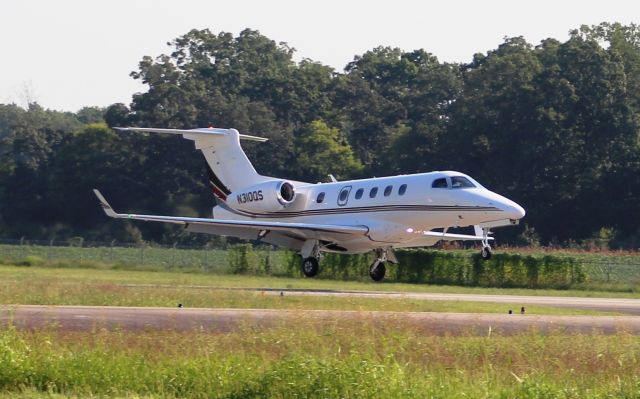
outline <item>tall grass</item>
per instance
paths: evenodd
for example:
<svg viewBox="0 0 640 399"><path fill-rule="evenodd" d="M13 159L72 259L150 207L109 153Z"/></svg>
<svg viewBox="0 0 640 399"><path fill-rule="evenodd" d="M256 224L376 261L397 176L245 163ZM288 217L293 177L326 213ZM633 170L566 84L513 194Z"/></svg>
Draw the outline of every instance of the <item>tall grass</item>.
<svg viewBox="0 0 640 399"><path fill-rule="evenodd" d="M249 329L233 334L150 332L139 333L96 331L92 334L51 331L23 333L10 329L0 333L0 392L47 392L81 396L118 396L135 395L167 397L226 398L264 397L289 398L293 397L316 398L338 397L355 398L403 397L464 398L593 398L638 397L640 393L640 339L624 334L613 336L541 336L533 333L509 337L435 337L423 336L404 328L379 329L372 326L310 325L302 321L272 330L260 331Z"/></svg>

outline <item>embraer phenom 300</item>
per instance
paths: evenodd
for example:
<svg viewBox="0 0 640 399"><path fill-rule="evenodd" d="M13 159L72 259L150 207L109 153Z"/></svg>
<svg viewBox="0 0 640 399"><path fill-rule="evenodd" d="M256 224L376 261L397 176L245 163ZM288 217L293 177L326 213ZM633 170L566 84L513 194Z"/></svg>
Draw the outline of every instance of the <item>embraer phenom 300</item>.
<svg viewBox="0 0 640 399"><path fill-rule="evenodd" d="M241 148L240 140L267 141L263 138L241 134L236 129L203 128L187 130L144 128L115 128L121 131L178 134L194 142L196 148L202 152L207 162L210 185L216 201L211 218L200 218L116 213L98 191L94 190L106 214L110 217L180 224L188 231L236 237L261 241L295 250L302 256L302 271L308 278L318 274L320 253L324 251L351 254L375 251L376 259L369 271L371 279L378 281L385 277L385 262L397 263L393 248L401 248L431 246L442 240L476 240L482 243L481 258L487 259L491 257L490 228L517 224L525 214L524 209L514 202L485 188L471 177L459 172L448 171L365 179L314 184L265 176L258 174ZM475 235L452 234L447 232L449 228L474 226Z"/></svg>

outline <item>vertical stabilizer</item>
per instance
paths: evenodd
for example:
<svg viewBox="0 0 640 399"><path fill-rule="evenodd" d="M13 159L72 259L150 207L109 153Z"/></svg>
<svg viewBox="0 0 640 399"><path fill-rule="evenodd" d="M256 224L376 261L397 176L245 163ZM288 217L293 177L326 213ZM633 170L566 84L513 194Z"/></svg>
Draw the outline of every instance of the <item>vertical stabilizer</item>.
<svg viewBox="0 0 640 399"><path fill-rule="evenodd" d="M115 128L122 131L135 131L157 133L180 134L186 139L194 141L195 148L203 152L207 165L208 176L215 196L225 201L229 193L271 179L258 174L241 147L240 139L264 142L268 139L241 134L235 129L204 128L187 130L151 128Z"/></svg>

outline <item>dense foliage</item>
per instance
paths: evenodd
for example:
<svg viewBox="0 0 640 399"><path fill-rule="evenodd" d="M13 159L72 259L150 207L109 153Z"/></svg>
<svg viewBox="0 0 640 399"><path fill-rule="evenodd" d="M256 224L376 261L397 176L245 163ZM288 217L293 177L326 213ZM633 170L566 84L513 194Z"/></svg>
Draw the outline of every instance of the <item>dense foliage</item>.
<svg viewBox="0 0 640 399"><path fill-rule="evenodd" d="M213 239L207 236L183 235L169 226L106 221L91 194L93 186L102 189L116 208L167 214L208 215L212 201L206 190L203 162L190 143L177 137L134 135L114 132L108 127L125 125L190 128L211 123L270 138L266 144L247 143L245 148L261 173L315 182L332 173L341 179L452 169L471 174L490 189L504 194L526 207L526 228L506 230L502 236L517 244L560 243L590 239L611 239L615 245L636 248L640 245L638 206L640 194L640 27L606 23L574 30L565 42L548 38L535 47L520 37L508 38L496 49L475 56L469 64L445 64L424 50L406 51L381 46L356 57L341 73L312 60L293 61L293 49L248 29L236 36L196 29L173 41L171 54L144 58L132 76L147 85L147 92L134 94L130 105L115 104L103 110L88 107L74 114L46 110L33 103L26 110L12 104L0 105L0 236L42 238L81 236L91 239L180 241Z"/></svg>

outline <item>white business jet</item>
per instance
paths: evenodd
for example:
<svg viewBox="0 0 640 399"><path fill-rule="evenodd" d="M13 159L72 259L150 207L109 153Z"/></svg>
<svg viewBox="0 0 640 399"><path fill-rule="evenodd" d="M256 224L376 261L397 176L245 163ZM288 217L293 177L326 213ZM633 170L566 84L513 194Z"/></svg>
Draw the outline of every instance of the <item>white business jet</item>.
<svg viewBox="0 0 640 399"><path fill-rule="evenodd" d="M434 246L439 241L474 240L482 242L482 259L491 258L490 229L515 224L525 215L524 209L516 203L485 188L469 176L458 172L448 171L344 181L338 181L330 175L332 182L315 184L265 176L258 174L241 148L240 139L263 142L268 139L242 134L234 129L204 128L185 130L130 127L116 129L121 131L178 134L194 142L196 148L203 153L207 163L211 188L216 201L211 218L202 218L116 213L98 190L94 191L108 217L170 223L183 225L187 231L236 237L260 241L296 250L302 257L302 273L309 278L315 276L319 270L319 260L322 252L353 254L374 251L377 258L368 271L374 281L383 280L385 273L385 262L397 263L393 248ZM452 234L447 232L449 228L473 226L475 235Z"/></svg>

